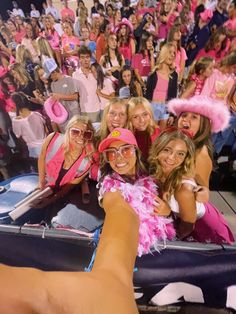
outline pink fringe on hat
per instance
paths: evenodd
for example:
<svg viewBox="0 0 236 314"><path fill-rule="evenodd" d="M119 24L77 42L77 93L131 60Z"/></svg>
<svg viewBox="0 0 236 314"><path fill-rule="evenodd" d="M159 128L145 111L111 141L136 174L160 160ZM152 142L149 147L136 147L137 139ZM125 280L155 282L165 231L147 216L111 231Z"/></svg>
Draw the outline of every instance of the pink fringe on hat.
<svg viewBox="0 0 236 314"><path fill-rule="evenodd" d="M181 113L186 112L191 112L199 114L206 117L210 120L211 124L211 131L215 133L222 131L228 127L230 118L230 113L228 108L223 102L211 99L211 97L198 95L188 99L178 99L178 98L171 100L168 104L168 111L179 117Z"/></svg>

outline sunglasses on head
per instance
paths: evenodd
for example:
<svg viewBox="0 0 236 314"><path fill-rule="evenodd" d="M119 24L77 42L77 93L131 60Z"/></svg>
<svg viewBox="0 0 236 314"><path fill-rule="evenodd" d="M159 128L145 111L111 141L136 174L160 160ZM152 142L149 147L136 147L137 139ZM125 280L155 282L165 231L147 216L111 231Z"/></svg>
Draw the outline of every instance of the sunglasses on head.
<svg viewBox="0 0 236 314"><path fill-rule="evenodd" d="M85 131L78 128L71 128L70 131L71 135L75 137L76 137L80 136L79 137L83 136L83 138L87 140L91 140L93 136L93 132L90 130L85 130Z"/></svg>
<svg viewBox="0 0 236 314"><path fill-rule="evenodd" d="M109 148L104 150L103 153L104 158L106 162L110 162L115 160L117 158L118 154L124 158L128 159L133 157L135 153L136 150L134 146L129 144L127 145L125 145L118 148Z"/></svg>

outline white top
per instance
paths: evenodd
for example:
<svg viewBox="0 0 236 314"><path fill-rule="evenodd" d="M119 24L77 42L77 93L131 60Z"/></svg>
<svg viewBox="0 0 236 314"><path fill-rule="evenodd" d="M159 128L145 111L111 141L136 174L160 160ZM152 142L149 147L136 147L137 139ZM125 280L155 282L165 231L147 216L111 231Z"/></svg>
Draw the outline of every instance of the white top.
<svg viewBox="0 0 236 314"><path fill-rule="evenodd" d="M175 195L171 195L171 197L168 203L169 203L171 209L174 213L179 214L179 205L174 196ZM204 216L205 212L205 208L204 203L199 203L201 202L196 201L197 219L199 219ZM182 183L185 184L189 184L193 186L193 188L197 187L197 185L195 181L188 179L190 180L182 180Z"/></svg>
<svg viewBox="0 0 236 314"><path fill-rule="evenodd" d="M19 9L14 8L12 11L12 14L15 16L20 16L24 18L25 16L25 15L22 9L18 8Z"/></svg>
<svg viewBox="0 0 236 314"><path fill-rule="evenodd" d="M13 131L18 139L21 136L26 143L29 148L32 148L37 147L42 145L46 136L45 129L45 121L43 117L40 113L36 112L30 112L32 113L28 116L24 118L20 118L16 117L12 119L12 123Z"/></svg>
<svg viewBox="0 0 236 314"><path fill-rule="evenodd" d="M40 16L40 12L37 10L31 10L30 15L32 17L39 18Z"/></svg>
<svg viewBox="0 0 236 314"><path fill-rule="evenodd" d="M60 18L58 10L54 7L52 6L50 7L48 6L45 11L46 15L51 14L53 15L56 20L59 20Z"/></svg>

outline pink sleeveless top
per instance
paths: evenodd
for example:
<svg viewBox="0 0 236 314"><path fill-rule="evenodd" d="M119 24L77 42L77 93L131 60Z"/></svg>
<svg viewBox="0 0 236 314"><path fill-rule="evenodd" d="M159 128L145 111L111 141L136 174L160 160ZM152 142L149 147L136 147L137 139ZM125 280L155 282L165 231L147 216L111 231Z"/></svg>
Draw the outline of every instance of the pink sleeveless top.
<svg viewBox="0 0 236 314"><path fill-rule="evenodd" d="M168 85L169 81L170 80L164 79L159 75L158 74L158 78L156 86L154 90L153 96L153 100L158 100L165 101L166 99L168 89Z"/></svg>
<svg viewBox="0 0 236 314"><path fill-rule="evenodd" d="M194 91L192 96L196 95L200 95L204 85L205 80L204 79L200 79L196 74L194 74L192 75L190 80L195 82L196 84L196 86L195 91Z"/></svg>
<svg viewBox="0 0 236 314"><path fill-rule="evenodd" d="M131 61L132 55L132 51L130 42L128 45L120 46L119 49L120 54L123 55L124 59L127 60Z"/></svg>

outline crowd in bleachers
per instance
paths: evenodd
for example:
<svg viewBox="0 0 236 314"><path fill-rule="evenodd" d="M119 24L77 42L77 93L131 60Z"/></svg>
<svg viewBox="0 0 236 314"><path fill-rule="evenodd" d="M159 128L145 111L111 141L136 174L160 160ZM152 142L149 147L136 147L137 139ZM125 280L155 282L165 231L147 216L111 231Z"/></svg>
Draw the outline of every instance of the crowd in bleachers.
<svg viewBox="0 0 236 314"><path fill-rule="evenodd" d="M219 167L220 157L226 146L229 172L234 173L236 169L236 94L235 83L236 61L236 1L220 0L159 0L108 0L102 3L96 0L90 11L86 6L86 1L78 0L76 11L69 8L66 0L60 12L53 5L51 0L47 0L41 13L33 3L30 12L26 12L13 0L8 20L0 20L0 170L1 180L18 173L39 171L39 185L42 189L49 183L63 190L63 196L68 190L66 184L79 184L89 171L91 179L100 180L113 171L121 175L134 176L128 167L132 159L133 150L140 150L136 163L135 173L145 172L153 175L163 190L163 198L169 200L171 194L180 189L181 182L191 175L195 182L185 184L193 186L190 195L184 189L174 196L183 208L183 193L193 198L193 203L205 201L212 169ZM162 153L175 152L176 147L168 147L168 142L185 143L176 156L178 173L173 169L167 171L161 163ZM193 216L180 217L188 224L181 225L182 238L189 233L190 227L202 213L202 209L196 209ZM127 144L127 149L109 145L114 141L109 140L105 153L101 145L111 135ZM129 160L128 164L111 164L121 156ZM122 136L124 129L130 130L135 138L128 134L125 140ZM163 208L158 214L168 212L163 202ZM199 185L205 191L196 193ZM229 234L224 240L231 242ZM192 137L190 144L186 136ZM184 135L179 134L178 127Z"/></svg>

